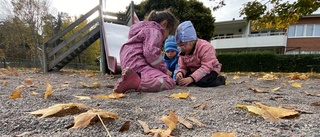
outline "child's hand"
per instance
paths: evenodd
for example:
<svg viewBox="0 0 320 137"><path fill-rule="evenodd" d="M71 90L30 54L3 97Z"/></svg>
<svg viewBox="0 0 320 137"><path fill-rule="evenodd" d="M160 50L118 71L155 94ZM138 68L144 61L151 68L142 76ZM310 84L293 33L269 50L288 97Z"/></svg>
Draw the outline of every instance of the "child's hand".
<svg viewBox="0 0 320 137"><path fill-rule="evenodd" d="M173 74L170 70L167 70L166 74L171 77L172 77L172 73Z"/></svg>
<svg viewBox="0 0 320 137"><path fill-rule="evenodd" d="M185 78L183 78L178 81L180 82L178 82L180 86L186 86L190 84L194 81L193 78L189 77Z"/></svg>
<svg viewBox="0 0 320 137"><path fill-rule="evenodd" d="M183 74L180 72L179 71L176 75L176 81L178 81L178 82L183 78Z"/></svg>

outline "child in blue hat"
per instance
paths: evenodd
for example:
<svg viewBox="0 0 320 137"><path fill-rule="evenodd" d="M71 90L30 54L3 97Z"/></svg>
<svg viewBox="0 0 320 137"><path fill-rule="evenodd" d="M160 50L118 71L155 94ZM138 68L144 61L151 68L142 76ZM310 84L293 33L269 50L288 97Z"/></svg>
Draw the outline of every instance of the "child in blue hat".
<svg viewBox="0 0 320 137"><path fill-rule="evenodd" d="M176 42L175 37L173 34L166 39L164 47L165 53L164 58L163 58L166 63L167 67L167 69L171 72L170 76L175 80L176 78L176 74L178 67L178 55L180 51Z"/></svg>

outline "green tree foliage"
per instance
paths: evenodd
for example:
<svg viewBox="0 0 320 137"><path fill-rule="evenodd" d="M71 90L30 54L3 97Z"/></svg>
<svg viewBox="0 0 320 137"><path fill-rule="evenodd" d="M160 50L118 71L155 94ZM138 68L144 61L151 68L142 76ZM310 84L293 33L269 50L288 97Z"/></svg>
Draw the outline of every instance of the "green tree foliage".
<svg viewBox="0 0 320 137"><path fill-rule="evenodd" d="M42 56L40 53L41 53L38 49L41 43L43 42L41 37L42 29L41 29L44 22L43 22L42 18L45 16L49 15L48 11L49 7L49 2L51 1L45 0L11 0L11 3L13 7L13 11L15 18L17 18L23 22L23 25L27 26L28 31L29 33L27 38L31 41L27 40L30 50L33 59L34 58L38 57L40 60Z"/></svg>
<svg viewBox="0 0 320 137"><path fill-rule="evenodd" d="M0 49L4 50L5 57L27 58L30 58L31 54L30 53L30 46L29 44L31 40L30 36L27 34L30 34L29 30L19 18L11 18L13 19L8 19L3 22L0 26Z"/></svg>
<svg viewBox="0 0 320 137"><path fill-rule="evenodd" d="M188 20L192 21L194 25L197 32L197 36L200 38L210 41L212 38L214 34L214 23L215 19L212 17L211 10L203 5L203 3L196 0L160 0L162 1L154 0L146 0L139 3L141 4L135 5L135 7L136 13L140 20L142 20L150 11L155 10L161 10L170 8L171 10L181 22Z"/></svg>
<svg viewBox="0 0 320 137"><path fill-rule="evenodd" d="M251 2L247 2L244 6L240 11L240 16L245 15L246 15L248 21L251 20L253 24L254 27L252 29L258 30L264 28L270 28L283 29L289 28L290 24L294 24L303 16L310 15L320 7L320 3L319 0L298 0L294 2L290 3L289 2L289 1L282 2L282 0L270 0L265 3L262 3L256 0L255 0ZM269 3L274 6L272 7L268 10L267 9L266 4Z"/></svg>

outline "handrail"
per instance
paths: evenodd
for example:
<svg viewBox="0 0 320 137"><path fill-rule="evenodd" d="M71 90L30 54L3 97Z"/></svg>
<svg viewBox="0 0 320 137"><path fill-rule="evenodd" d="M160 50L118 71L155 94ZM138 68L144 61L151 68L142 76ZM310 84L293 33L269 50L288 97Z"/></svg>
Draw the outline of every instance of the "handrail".
<svg viewBox="0 0 320 137"><path fill-rule="evenodd" d="M77 20L71 24L65 29L61 31L46 42L44 42L49 44L49 45L56 41L57 40L70 31L75 27L86 19L90 16L95 12L100 9L100 6L99 5L97 6L84 15L82 16Z"/></svg>
<svg viewBox="0 0 320 137"><path fill-rule="evenodd" d="M251 34L245 35L247 34L234 35L218 36L212 38L212 40L218 39L222 39L235 38L251 37L255 37L268 36L282 35L286 35L288 33L284 32L271 32L269 33L263 33Z"/></svg>
<svg viewBox="0 0 320 137"><path fill-rule="evenodd" d="M69 38L64 41L57 46L55 47L49 52L48 57L50 57L54 55L55 54L66 45L82 34L84 32L87 30L99 21L99 18L98 17L96 18L90 22L80 30L77 32L81 32L79 33L75 33Z"/></svg>

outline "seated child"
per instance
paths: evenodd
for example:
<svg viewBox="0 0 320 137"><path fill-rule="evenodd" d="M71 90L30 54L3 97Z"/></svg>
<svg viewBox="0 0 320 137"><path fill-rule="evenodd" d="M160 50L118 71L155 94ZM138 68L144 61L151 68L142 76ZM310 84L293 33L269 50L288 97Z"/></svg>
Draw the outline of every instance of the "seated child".
<svg viewBox="0 0 320 137"><path fill-rule="evenodd" d="M217 76L220 72L222 65L216 57L216 52L214 48L208 41L201 39L197 38L196 32L191 21L185 21L180 24L177 29L176 34L176 41L181 51L179 58L178 64L179 68L176 75L176 79L180 86L186 86L194 82L196 86L203 87L213 87L221 85L225 85L225 77L221 76Z"/></svg>
<svg viewBox="0 0 320 137"><path fill-rule="evenodd" d="M175 37L174 35L170 35L165 42L164 48L165 52L164 58L163 58L166 63L168 71L169 69L171 73L171 77L175 80L176 78L176 74L178 67L178 55L180 51L177 46L176 42Z"/></svg>
<svg viewBox="0 0 320 137"><path fill-rule="evenodd" d="M141 21L131 26L127 42L123 44L120 50L120 61L122 72L122 76L118 80L114 88L114 92L123 93L129 90L132 90L144 92L154 92L173 89L175 86L175 81L169 76L170 72L167 68L162 55L163 41L166 40L170 33L172 35L174 34L179 22L173 14L168 10L162 11L151 11L145 21Z"/></svg>

